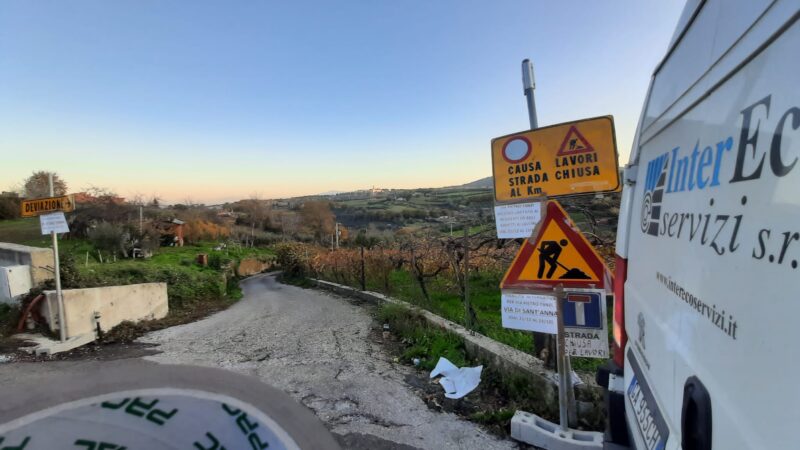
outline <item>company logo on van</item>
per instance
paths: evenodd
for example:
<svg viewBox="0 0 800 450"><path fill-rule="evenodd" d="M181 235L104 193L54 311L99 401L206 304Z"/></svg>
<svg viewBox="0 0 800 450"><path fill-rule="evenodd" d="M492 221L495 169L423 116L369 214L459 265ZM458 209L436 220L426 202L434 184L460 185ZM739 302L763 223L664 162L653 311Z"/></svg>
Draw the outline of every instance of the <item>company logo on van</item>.
<svg viewBox="0 0 800 450"><path fill-rule="evenodd" d="M715 142L706 143L696 140L693 146L683 148L677 146L647 162L647 170L644 182L644 196L641 209L641 228L643 233L653 236L659 236L680 237L687 221L692 231L690 241L702 224L704 245L709 224L723 221L723 226L731 218L736 219L736 231L742 216L717 215L687 212L671 214L664 209L663 201L667 196L707 190L712 192L727 184L757 180L770 174L779 178L787 175L797 166L798 158L796 152L792 156L792 138L783 140L784 134L800 128L800 108L792 107L782 113L773 128L769 122L771 95L741 110L741 130L737 144L733 136L724 137ZM729 167L723 162L735 157L732 174L722 172L722 167ZM720 256L724 251L716 244L711 244ZM746 197L742 197L742 205L746 204ZM709 206L713 206L713 199Z"/></svg>
<svg viewBox="0 0 800 450"><path fill-rule="evenodd" d="M691 152L682 152L681 147L676 147L648 162L645 183L645 197L642 208L642 231L653 236L658 236L661 213L661 204L665 195L710 189L720 186L720 171L723 159L729 155L728 151L733 147L733 136L728 136L715 144L706 146L701 152L699 139Z"/></svg>

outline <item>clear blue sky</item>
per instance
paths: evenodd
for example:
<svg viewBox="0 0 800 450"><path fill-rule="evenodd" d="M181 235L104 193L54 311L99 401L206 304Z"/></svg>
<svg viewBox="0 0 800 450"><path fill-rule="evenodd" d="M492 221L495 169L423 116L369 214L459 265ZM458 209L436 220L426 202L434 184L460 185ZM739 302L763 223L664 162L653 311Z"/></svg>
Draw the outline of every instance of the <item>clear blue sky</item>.
<svg viewBox="0 0 800 450"><path fill-rule="evenodd" d="M214 202L257 195L266 198L371 187L417 187L459 184L490 175L489 139L528 128L520 71L520 60L530 56L535 65L540 126L608 113L615 116L622 164L626 160L650 74L666 49L684 2L680 1L336 1L4 1L0 4L0 173L0 189L9 188L36 169L57 170L75 191L90 185L108 187L125 196L158 193L168 201Z"/></svg>

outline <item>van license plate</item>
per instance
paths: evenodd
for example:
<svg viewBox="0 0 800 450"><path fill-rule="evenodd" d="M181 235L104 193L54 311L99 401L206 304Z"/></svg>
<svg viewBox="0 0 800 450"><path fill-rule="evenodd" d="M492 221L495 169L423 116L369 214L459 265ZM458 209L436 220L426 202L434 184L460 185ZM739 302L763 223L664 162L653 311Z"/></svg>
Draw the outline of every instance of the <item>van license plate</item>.
<svg viewBox="0 0 800 450"><path fill-rule="evenodd" d="M640 434L644 440L645 446L648 450L663 450L666 442L666 436L662 436L658 427L655 416L658 415L658 411L652 409L648 402L636 376L634 376L627 391L628 398L631 403L633 412L635 417ZM652 408L657 408L653 404Z"/></svg>

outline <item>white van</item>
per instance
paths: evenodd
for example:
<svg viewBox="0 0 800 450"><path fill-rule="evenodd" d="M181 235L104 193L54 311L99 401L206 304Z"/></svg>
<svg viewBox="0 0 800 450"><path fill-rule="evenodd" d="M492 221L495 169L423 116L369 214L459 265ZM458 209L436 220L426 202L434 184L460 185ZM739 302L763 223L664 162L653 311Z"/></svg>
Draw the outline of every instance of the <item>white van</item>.
<svg viewBox="0 0 800 450"><path fill-rule="evenodd" d="M666 55L651 80L625 176L618 232L614 318L614 363L598 372L598 381L608 387L609 441L636 449L730 450L743 449L800 449L800 144L800 0L689 0Z"/></svg>

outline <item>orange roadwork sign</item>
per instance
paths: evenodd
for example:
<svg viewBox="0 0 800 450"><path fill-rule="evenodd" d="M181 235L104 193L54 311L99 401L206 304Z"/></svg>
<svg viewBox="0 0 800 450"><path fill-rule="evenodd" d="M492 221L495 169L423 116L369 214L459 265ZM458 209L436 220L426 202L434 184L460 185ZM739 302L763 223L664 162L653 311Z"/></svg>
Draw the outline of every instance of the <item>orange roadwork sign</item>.
<svg viewBox="0 0 800 450"><path fill-rule="evenodd" d="M72 195L63 195L65 196L23 200L21 204L21 217L34 217L42 214L46 214L56 212L69 212L74 211L75 207L74 199Z"/></svg>
<svg viewBox="0 0 800 450"><path fill-rule="evenodd" d="M618 159L613 119L610 115L550 126L493 139L491 145L495 200L499 203L516 202L523 200L546 197L555 197L580 194L620 191Z"/></svg>
<svg viewBox="0 0 800 450"><path fill-rule="evenodd" d="M534 231L532 237L523 243L501 282L501 289L519 288L550 289L561 283L565 287L593 287L599 289L612 286L610 271L591 245L556 201L547 201L545 216Z"/></svg>

